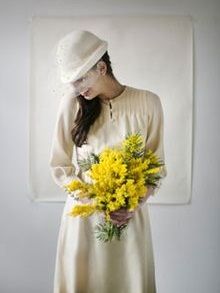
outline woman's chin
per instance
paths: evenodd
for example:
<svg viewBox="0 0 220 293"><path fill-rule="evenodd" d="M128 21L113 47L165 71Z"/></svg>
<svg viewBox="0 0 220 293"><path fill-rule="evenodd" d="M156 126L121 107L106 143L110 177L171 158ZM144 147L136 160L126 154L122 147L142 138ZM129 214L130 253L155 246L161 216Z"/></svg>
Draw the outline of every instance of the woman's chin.
<svg viewBox="0 0 220 293"><path fill-rule="evenodd" d="M83 95L84 98L88 100L92 100L94 98L91 94L90 96Z"/></svg>
<svg viewBox="0 0 220 293"><path fill-rule="evenodd" d="M96 96L90 91L92 90L88 91L88 93L82 94L85 99L90 100L94 98Z"/></svg>
<svg viewBox="0 0 220 293"><path fill-rule="evenodd" d="M84 96L85 99L89 100L93 98L93 96L91 92L91 89L90 89L84 93L80 94L83 96Z"/></svg>

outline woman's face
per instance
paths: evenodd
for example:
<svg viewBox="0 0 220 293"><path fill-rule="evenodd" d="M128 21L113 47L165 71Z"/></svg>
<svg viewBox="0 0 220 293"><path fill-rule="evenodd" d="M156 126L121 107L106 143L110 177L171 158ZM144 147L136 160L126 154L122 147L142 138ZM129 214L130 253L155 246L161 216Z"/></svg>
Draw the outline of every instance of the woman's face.
<svg viewBox="0 0 220 293"><path fill-rule="evenodd" d="M101 83L102 85L101 76L92 86L88 87L88 89L80 94L83 95L85 99L90 100L91 100L100 94L101 90L101 85L100 87Z"/></svg>
<svg viewBox="0 0 220 293"><path fill-rule="evenodd" d="M100 81L100 76L97 76L97 73L92 72L91 75L93 75L93 77L90 84L84 89L86 90L83 90L79 93L84 96L85 99L90 100L97 96L99 93L98 88Z"/></svg>
<svg viewBox="0 0 220 293"><path fill-rule="evenodd" d="M79 79L71 83L75 92L76 95L80 95L79 94L83 95L85 99L90 100L97 96L99 94L100 90L100 86L102 82L102 77L103 77L100 73L100 69L98 66L92 69L91 69Z"/></svg>

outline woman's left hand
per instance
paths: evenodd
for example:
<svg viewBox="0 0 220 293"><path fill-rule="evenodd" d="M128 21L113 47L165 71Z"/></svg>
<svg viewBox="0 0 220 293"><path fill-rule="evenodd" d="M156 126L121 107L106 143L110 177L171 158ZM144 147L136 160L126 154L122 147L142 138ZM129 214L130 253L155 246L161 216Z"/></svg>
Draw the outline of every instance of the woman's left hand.
<svg viewBox="0 0 220 293"><path fill-rule="evenodd" d="M152 185L147 185L148 191L147 189L146 195L142 198L140 199L139 204L137 208L140 208L147 200L150 195L154 194L154 187L150 186Z"/></svg>
<svg viewBox="0 0 220 293"><path fill-rule="evenodd" d="M111 220L113 224L117 224L119 226L128 222L130 218L132 218L134 214L134 210L129 212L127 208L121 208L115 211L110 213Z"/></svg>
<svg viewBox="0 0 220 293"><path fill-rule="evenodd" d="M136 210L138 210L146 201L150 195L154 193L154 189L153 187L148 185L148 189L146 195L139 201L139 205L132 211L129 211L129 210L125 208L121 208L115 211L110 213L110 216L113 224L117 224L119 226L123 224L129 223L128 222L134 215Z"/></svg>

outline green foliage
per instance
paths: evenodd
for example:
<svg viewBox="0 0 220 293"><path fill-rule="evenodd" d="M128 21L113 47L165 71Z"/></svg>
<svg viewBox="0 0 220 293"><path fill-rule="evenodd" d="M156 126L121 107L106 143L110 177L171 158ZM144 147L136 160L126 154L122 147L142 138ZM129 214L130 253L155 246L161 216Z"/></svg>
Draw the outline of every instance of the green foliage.
<svg viewBox="0 0 220 293"><path fill-rule="evenodd" d="M81 167L82 171L86 171L90 169L93 164L98 163L99 163L99 156L94 153L91 153L86 159L78 160L79 166Z"/></svg>
<svg viewBox="0 0 220 293"><path fill-rule="evenodd" d="M108 222L105 222L97 224L94 230L95 235L96 233L96 238L102 242L108 242L112 240L113 240L114 236L117 240L121 240L123 233L122 233L128 225L128 223L118 226L117 225L107 221Z"/></svg>

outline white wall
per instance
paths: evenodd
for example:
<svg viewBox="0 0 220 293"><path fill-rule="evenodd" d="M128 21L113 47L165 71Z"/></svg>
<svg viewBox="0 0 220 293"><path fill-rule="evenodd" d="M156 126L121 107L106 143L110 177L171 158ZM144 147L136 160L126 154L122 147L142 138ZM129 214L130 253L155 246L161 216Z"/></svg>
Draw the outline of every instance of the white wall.
<svg viewBox="0 0 220 293"><path fill-rule="evenodd" d="M121 0L113 1L48 1L0 0L0 34L1 38L0 55L0 94L1 102L0 106L1 148L1 191L0 224L1 228L0 247L0 292L7 293L19 292L26 293L48 293L52 291L56 247L60 218L62 211L63 203L40 203L30 202L28 198L28 114L29 42L28 19L33 15L48 15L67 16L79 14L131 14L135 13L158 14L172 14L191 15L194 20L195 59L194 88L195 101L193 167L193 188L192 201L190 205L173 206L149 206L150 210L155 257L156 273L158 293L215 293L220 292L219 266L220 256L219 252L220 242L219 212L220 204L219 194L220 188L219 171L220 155L219 157L220 142L218 130L220 123L219 115L220 37L220 2L212 0L179 0L125 1Z"/></svg>

